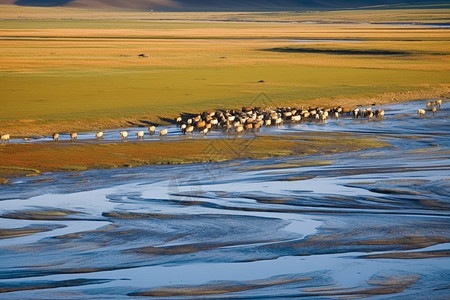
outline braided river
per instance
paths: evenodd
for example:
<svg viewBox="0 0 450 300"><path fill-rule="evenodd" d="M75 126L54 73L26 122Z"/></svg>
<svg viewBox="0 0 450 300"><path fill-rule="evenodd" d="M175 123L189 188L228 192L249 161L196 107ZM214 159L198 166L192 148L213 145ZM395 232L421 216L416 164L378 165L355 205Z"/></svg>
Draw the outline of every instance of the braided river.
<svg viewBox="0 0 450 300"><path fill-rule="evenodd" d="M223 298L267 299L272 298L356 299L370 297L374 299L448 299L450 295L450 111L447 101L434 115L429 111L423 116L416 116L417 108L425 108L425 100L384 106L386 116L381 120L343 118L322 123L305 123L270 129L270 134L344 132L363 137L374 137L388 143L389 147L346 153L312 155L303 157L281 157L259 160L237 160L219 163L157 166L79 172L47 173L37 177L16 178L0 189L0 299L129 299L145 297L158 299ZM106 138L118 136L118 131L106 132ZM211 137L211 144L221 137L216 134ZM169 135L176 135L177 128L170 128Z"/></svg>

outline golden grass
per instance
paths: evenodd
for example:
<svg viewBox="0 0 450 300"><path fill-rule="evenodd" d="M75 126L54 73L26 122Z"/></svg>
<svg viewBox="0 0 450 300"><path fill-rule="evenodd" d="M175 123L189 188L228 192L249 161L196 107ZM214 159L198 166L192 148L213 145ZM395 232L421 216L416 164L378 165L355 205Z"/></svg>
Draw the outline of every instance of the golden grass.
<svg viewBox="0 0 450 300"><path fill-rule="evenodd" d="M385 103L411 99L413 94L420 97L448 96L450 34L448 30L418 27L369 24L340 23L312 24L285 22L293 20L306 21L316 18L330 23L336 18L346 21L358 22L365 18L384 21L389 14L393 20L402 16L409 20L435 21L442 17L442 10L425 10L371 11L372 17L365 11L305 13L159 13L83 10L63 8L22 8L2 6L0 26L0 104L2 108L0 131L16 136L50 134L55 131L88 131L120 126L144 120L162 124L160 117L173 117L182 112L192 112L217 108L237 108L250 103L262 91L273 99L265 105L313 105L318 102L332 105ZM283 53L267 49L291 47L319 49L329 51L352 50L361 52L374 50L401 51L407 55L345 55L329 53ZM223 21L238 19L277 21L264 23ZM299 44L295 39L312 39L317 41ZM146 53L150 58L138 58L139 53Z"/></svg>
<svg viewBox="0 0 450 300"><path fill-rule="evenodd" d="M0 176L31 175L52 171L80 171L88 169L105 169L121 167L131 167L158 164L179 164L209 162L218 162L235 159L260 159L279 156L295 155L299 156L363 150L369 148L388 147L386 143L349 134L320 133L320 137L313 134L302 134L301 139L299 135L263 136L258 136L250 140L246 138L211 140L205 139L141 142L100 143L84 142L73 143L69 142L4 145L0 147ZM302 165L298 163L297 167Z"/></svg>
<svg viewBox="0 0 450 300"><path fill-rule="evenodd" d="M314 22L337 23L387 23L394 22L435 23L448 24L449 4L447 8L425 9L385 9L330 11L280 12L185 12L181 13L177 12L158 12L122 10L78 9L74 8L60 7L47 8L43 7L28 7L9 5L0 5L3 19L60 20L60 19L79 20L107 20L111 21L162 20L169 20L173 22L186 21L213 20L218 21L222 20L233 21L256 21L277 22L281 21L292 22Z"/></svg>

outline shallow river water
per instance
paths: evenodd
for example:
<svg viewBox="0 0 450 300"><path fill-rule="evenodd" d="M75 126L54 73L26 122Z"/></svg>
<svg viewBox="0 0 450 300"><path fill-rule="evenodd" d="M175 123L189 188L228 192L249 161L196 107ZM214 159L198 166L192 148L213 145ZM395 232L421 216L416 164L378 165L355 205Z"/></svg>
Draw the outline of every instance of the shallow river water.
<svg viewBox="0 0 450 300"><path fill-rule="evenodd" d="M433 116L429 111L425 117L416 117L417 108L425 107L424 100L385 106L386 116L380 121L345 118L321 124L314 123L270 129L270 133L307 132L348 132L363 136L375 136L393 145L385 148L340 154L277 158L262 160L237 160L233 162L176 166L158 166L70 173L50 173L35 177L20 178L0 187L0 281L0 299L122 299L143 296L158 298L283 298L306 297L318 299L342 299L372 297L376 299L448 299L450 295L450 114L447 103Z"/></svg>

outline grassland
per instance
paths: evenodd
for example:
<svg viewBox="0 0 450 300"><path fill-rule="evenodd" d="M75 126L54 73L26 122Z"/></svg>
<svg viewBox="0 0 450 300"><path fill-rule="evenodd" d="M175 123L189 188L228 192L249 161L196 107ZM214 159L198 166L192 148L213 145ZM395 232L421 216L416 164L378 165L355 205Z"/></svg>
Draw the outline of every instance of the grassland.
<svg viewBox="0 0 450 300"><path fill-rule="evenodd" d="M448 22L448 10L415 10L291 13L163 13L87 11L71 9L22 8L3 6L0 15L0 94L0 103L2 108L0 132L7 132L14 136L49 134L55 131L82 131L102 129L146 122L163 123L160 117L172 117L182 112L193 112L207 109L239 107L251 103L262 91L271 98L269 105L314 105L318 102L329 105L340 104L348 105L382 103L432 96L439 97L448 93L450 35L447 29L403 25L359 24L363 20L374 22ZM295 21L320 21L324 23L291 23ZM148 58L137 57L140 53L148 54ZM242 22L242 20L254 20L262 22ZM291 51L275 51L286 48Z"/></svg>
<svg viewBox="0 0 450 300"><path fill-rule="evenodd" d="M0 133L10 133L13 138L62 132L103 130L116 127L154 123L165 124L165 120L184 112L195 112L219 108L238 108L249 105L262 106L293 105L317 106L381 104L406 100L450 96L450 30L438 27L385 24L394 22L427 24L432 23L449 24L450 9L349 11L333 12L221 13L164 13L87 10L60 8L30 8L0 5ZM13 167L5 159L15 159L17 168L34 168L34 164L22 165L28 151L44 146L7 145L23 156L7 156L11 150L2 149L0 163L5 167ZM102 151L106 146L84 145ZM73 150L82 146L63 146ZM120 144L112 147L131 147ZM268 97L258 97L262 92ZM138 57L142 52L147 58ZM51 146L46 153L52 153Z"/></svg>

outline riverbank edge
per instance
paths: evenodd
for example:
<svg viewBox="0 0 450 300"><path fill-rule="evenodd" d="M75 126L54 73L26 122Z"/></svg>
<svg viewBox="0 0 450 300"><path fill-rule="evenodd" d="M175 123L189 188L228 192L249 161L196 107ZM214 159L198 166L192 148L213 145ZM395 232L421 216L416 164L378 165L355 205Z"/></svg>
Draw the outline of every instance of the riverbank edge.
<svg viewBox="0 0 450 300"><path fill-rule="evenodd" d="M78 133L110 130L118 128L139 127L145 127L149 125L153 125L161 127L171 125L167 120L171 120L177 117L182 111L174 111L174 113L166 115L164 117L153 115L144 115L136 114L135 116L114 118L105 116L105 117L93 119L70 120L58 121L48 121L40 119L28 120L30 119L2 121L1 126L1 134L10 134L11 138L26 138L46 136L51 136L54 132L65 133L78 132ZM450 84L443 84L438 86L426 87L411 91L407 91L364 96L322 98L310 100L302 100L284 101L283 105L294 107L332 107L339 106L352 108L384 105L417 100L438 99L446 99L450 98ZM212 109L215 105L212 102L211 105L202 107L202 110L207 111ZM242 107L229 107L229 109L239 109ZM200 113L194 111L190 113Z"/></svg>
<svg viewBox="0 0 450 300"><path fill-rule="evenodd" d="M2 145L0 149L0 184L7 184L15 178L22 177L37 176L47 172L79 172L96 169L108 169L127 168L156 165L176 165L200 163L218 163L228 161L294 156L299 157L306 157L317 155L359 151L377 148L390 147L391 145L379 139L351 133L300 132L296 133L273 135L262 135L249 133L243 136L231 135L222 139L188 139L166 140L147 142L138 141L116 142L95 142L89 141L73 143L69 141ZM214 172L214 168L204 168L210 171Z"/></svg>

